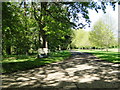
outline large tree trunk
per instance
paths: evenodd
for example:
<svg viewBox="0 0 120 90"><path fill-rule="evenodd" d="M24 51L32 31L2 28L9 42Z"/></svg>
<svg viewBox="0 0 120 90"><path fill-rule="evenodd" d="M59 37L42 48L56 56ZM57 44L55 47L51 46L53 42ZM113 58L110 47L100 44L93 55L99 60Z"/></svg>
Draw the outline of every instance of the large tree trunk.
<svg viewBox="0 0 120 90"><path fill-rule="evenodd" d="M47 35L45 35L45 32L42 28L41 32L41 36L42 38L41 47L44 48L48 48L47 41Z"/></svg>
<svg viewBox="0 0 120 90"><path fill-rule="evenodd" d="M40 48L41 44L41 32L39 30L38 37L38 48Z"/></svg>
<svg viewBox="0 0 120 90"><path fill-rule="evenodd" d="M45 23L42 21L42 17L46 15L45 11L46 9L47 2L41 2L40 6L41 5L40 11L40 15L39 16L36 12L37 8L35 7L33 1L32 3L34 10L34 16L37 22L38 22L39 28L40 28L38 38L39 36L39 48L48 48L47 43L47 36L45 35L45 31L42 29L45 27ZM42 41L41 39L42 37Z"/></svg>
<svg viewBox="0 0 120 90"><path fill-rule="evenodd" d="M9 55L11 55L11 46L7 46L6 49L6 53Z"/></svg>
<svg viewBox="0 0 120 90"><path fill-rule="evenodd" d="M47 41L47 35L44 34L47 33L43 30L44 26L40 24L42 23L40 21L39 26L40 29L39 34L39 44L40 48L48 48ZM41 41L41 39L42 39L42 40Z"/></svg>
<svg viewBox="0 0 120 90"><path fill-rule="evenodd" d="M44 48L48 48L46 37L46 35L44 35L42 36L43 40L43 43L42 47Z"/></svg>

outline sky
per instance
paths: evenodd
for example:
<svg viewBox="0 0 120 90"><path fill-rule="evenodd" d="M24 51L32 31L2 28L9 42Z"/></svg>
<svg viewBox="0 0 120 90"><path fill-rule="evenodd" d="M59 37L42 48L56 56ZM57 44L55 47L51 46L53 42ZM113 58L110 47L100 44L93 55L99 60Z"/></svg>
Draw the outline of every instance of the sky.
<svg viewBox="0 0 120 90"><path fill-rule="evenodd" d="M105 20L109 19L107 23L110 24L112 24L114 26L114 30L113 31L116 36L117 36L118 32L118 5L116 2L115 8L115 12L112 7L113 6L107 5L106 9L106 13L105 14L102 10L98 10L98 14L95 10L90 10L89 8L88 12L89 10L89 15L91 22L91 27L86 27L86 29L84 30L89 31L93 28L92 27L95 23L95 22L101 18L104 18ZM107 14L110 18L106 17Z"/></svg>

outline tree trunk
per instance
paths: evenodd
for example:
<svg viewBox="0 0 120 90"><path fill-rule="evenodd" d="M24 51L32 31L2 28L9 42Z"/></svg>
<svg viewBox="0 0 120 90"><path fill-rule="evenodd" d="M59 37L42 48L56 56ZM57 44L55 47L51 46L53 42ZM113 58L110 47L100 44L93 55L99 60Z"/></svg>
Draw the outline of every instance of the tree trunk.
<svg viewBox="0 0 120 90"><path fill-rule="evenodd" d="M41 45L41 32L39 30L38 37L38 49Z"/></svg>
<svg viewBox="0 0 120 90"><path fill-rule="evenodd" d="M26 38L27 34L29 33L27 33L28 29L28 25L26 17L27 17L27 9L26 11L27 7L26 0L24 0L24 11L25 23L25 32L26 30L25 34L26 36L23 37ZM28 55L28 49L26 48L25 54Z"/></svg>
<svg viewBox="0 0 120 90"><path fill-rule="evenodd" d="M32 1L32 5L34 9L34 16L37 22L38 22L39 28L40 28L38 38L39 36L39 47L37 48L48 48L47 43L47 36L45 35L45 31L42 29L45 27L45 23L42 21L42 17L46 15L45 11L46 9L47 2L41 2L40 6L41 4L40 8L41 6L40 10L40 14L39 16L36 12L37 8L35 6L33 2ZM42 41L41 43L41 39L42 37Z"/></svg>
<svg viewBox="0 0 120 90"><path fill-rule="evenodd" d="M11 55L11 46L7 46L6 49L6 53L9 55Z"/></svg>
<svg viewBox="0 0 120 90"><path fill-rule="evenodd" d="M46 38L47 40L46 35L43 35L42 38L43 39L42 48L48 48L47 42Z"/></svg>
<svg viewBox="0 0 120 90"><path fill-rule="evenodd" d="M39 46L42 48L48 48L47 41L47 36L45 35L45 31L43 30L44 26L40 24L42 23L40 21L39 26L40 29L39 34ZM40 37L41 39L42 37L42 43L41 41Z"/></svg>
<svg viewBox="0 0 120 90"><path fill-rule="evenodd" d="M106 48L106 52L108 52L108 48Z"/></svg>

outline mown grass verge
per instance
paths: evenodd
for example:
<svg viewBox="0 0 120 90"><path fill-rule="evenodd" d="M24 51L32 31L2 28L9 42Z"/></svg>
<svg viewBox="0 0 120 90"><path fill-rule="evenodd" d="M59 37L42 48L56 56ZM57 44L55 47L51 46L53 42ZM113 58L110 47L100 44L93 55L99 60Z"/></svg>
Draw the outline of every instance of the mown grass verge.
<svg viewBox="0 0 120 90"><path fill-rule="evenodd" d="M25 70L33 68L38 67L51 63L59 61L61 61L68 58L69 56L70 58L71 53L68 51L62 51L60 52L52 52L50 53L48 58L41 58L39 59L35 57L38 55L27 56L17 55L19 56L15 55L9 56L5 56L5 59L3 56L3 59L0 63L2 63L2 68L1 72L4 73L9 73L18 71Z"/></svg>
<svg viewBox="0 0 120 90"><path fill-rule="evenodd" d="M106 60L114 63L120 63L120 52L115 52L111 51L105 52L107 51L94 50L79 50L80 52L84 52L91 53L102 60Z"/></svg>

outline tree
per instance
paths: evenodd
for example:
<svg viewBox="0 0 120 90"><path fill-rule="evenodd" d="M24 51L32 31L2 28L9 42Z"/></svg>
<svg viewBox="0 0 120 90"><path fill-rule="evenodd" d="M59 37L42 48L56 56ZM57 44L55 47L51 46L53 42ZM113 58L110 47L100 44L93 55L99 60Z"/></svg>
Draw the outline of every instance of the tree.
<svg viewBox="0 0 120 90"><path fill-rule="evenodd" d="M81 48L86 47L90 47L89 34L89 32L88 32L83 29L79 29L77 30L73 30L72 38L73 36L71 44L72 47Z"/></svg>
<svg viewBox="0 0 120 90"><path fill-rule="evenodd" d="M16 33L17 33L17 30L13 29L17 27L15 26L14 21L15 23L18 22L18 18L20 18L16 15L15 15L17 10L16 6L10 4L12 3L8 2L5 2L3 3L2 4L2 8L3 6L2 13L2 17L3 15L2 19L3 27L2 25L3 32L2 30L2 35L3 43L2 41L3 45L3 49L7 54L11 54L11 47L14 42L13 37L14 39L14 35L13 32Z"/></svg>
<svg viewBox="0 0 120 90"><path fill-rule="evenodd" d="M33 2L28 2L24 0L23 1L19 3L7 2L3 2L3 8L2 12L3 16L2 20L3 24L2 29L3 27L3 32L2 36L3 42L3 52L7 54L11 54L14 50L14 54L23 54L28 53L28 52L31 48L35 50L36 50L41 47L42 48L48 47L47 46L47 42L48 44L50 49L53 49L53 47L58 49L59 45L62 49L66 49L69 45L71 42L71 28L74 28L80 26L80 28L84 27L86 25L81 23L77 24L76 23L79 19L78 13L81 13L82 17L85 18L87 23L90 24L90 22L88 14L88 8L97 10L98 9L102 8L104 12L105 10L105 3L101 3L101 6L100 6L95 2L94 1L88 2L37 2L39 3Z"/></svg>
<svg viewBox="0 0 120 90"><path fill-rule="evenodd" d="M93 8L97 11L98 9L102 9L105 13L105 7L106 7L105 5L106 3L101 2L101 6L97 4L97 2L92 1L90 2L56 2L58 3L54 2L38 2L40 3L32 2L32 3L34 14L35 19L38 23L40 29L39 30L39 43L41 43L40 40L40 36L42 39L42 48L48 47L47 46L47 37L49 37L45 34L48 32L43 29L47 26L47 22L51 22L48 20L51 18L55 20L55 22L58 22L68 25L68 26L71 25L75 28L76 26L80 26L81 28L85 26L83 23L79 23L78 25L75 24L79 19L78 13L81 13L83 18L85 18L87 23L90 24L90 22L88 14L88 8L93 9ZM71 17L74 20L72 20L73 22L70 21ZM114 3L110 3L114 5ZM39 45L40 47L40 44Z"/></svg>
<svg viewBox="0 0 120 90"><path fill-rule="evenodd" d="M114 41L115 40L114 35L111 29L110 30L110 26L106 24L101 20L98 20L93 27L93 29L90 33L90 40L93 44L94 45L102 48L106 48L106 51L108 51L108 48L113 45Z"/></svg>
<svg viewBox="0 0 120 90"><path fill-rule="evenodd" d="M33 28L36 26L36 23L34 19L32 17L31 19L30 13L27 12L31 10L28 7L26 11L24 7L20 7L19 4L20 3L13 3L7 2L3 2L2 5L3 8L2 11L3 18L2 19L3 26L2 27L2 35L3 51L4 53L2 54L10 54L14 52L14 54L24 54L29 52L27 51L31 48L31 44L33 43L34 36L31 35L35 34L32 32L36 30L30 29ZM27 21L27 25L26 23Z"/></svg>
<svg viewBox="0 0 120 90"><path fill-rule="evenodd" d="M70 29L70 24L69 20L70 21L68 17L66 16L67 12L66 10L68 9L64 6L62 5L64 4L59 3L51 2L53 3L49 2L41 2L37 4L38 3L32 2L33 9L34 13L35 20L38 22L39 28L39 46L41 46L43 48L47 48L47 45L49 34L51 37L50 33L57 34L59 31L62 31L62 33L67 32L63 30L66 30L64 29L68 30L69 27ZM58 36L59 39L59 35L61 37L63 37L61 33L61 32L60 32ZM52 26L51 24L52 22Z"/></svg>
<svg viewBox="0 0 120 90"><path fill-rule="evenodd" d="M114 34L115 39L114 44L112 47L117 47L118 45L118 26L117 28L118 24L118 18L116 17L112 14L110 14L109 12L105 14L100 18L104 21L105 24L109 25L109 27L112 31Z"/></svg>

